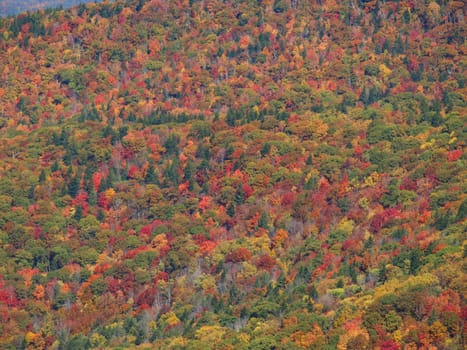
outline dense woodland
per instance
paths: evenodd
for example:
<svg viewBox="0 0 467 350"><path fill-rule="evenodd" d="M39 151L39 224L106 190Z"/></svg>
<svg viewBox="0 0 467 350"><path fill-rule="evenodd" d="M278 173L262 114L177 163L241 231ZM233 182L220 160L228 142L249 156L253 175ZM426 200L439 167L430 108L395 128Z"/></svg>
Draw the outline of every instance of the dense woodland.
<svg viewBox="0 0 467 350"><path fill-rule="evenodd" d="M82 5L70 10L49 10L0 19L0 349L350 349L463 349L467 343L467 263L466 48L465 4L461 1L265 0L261 1L213 0L129 0Z"/></svg>

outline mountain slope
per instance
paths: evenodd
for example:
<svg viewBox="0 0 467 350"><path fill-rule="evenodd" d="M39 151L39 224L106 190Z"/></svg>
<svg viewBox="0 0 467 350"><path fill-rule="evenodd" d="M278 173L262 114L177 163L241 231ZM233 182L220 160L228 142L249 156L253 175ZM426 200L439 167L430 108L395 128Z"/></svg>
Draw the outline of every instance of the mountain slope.
<svg viewBox="0 0 467 350"><path fill-rule="evenodd" d="M9 16L16 15L23 12L30 11L35 11L43 9L57 8L58 7L68 8L82 4L90 1L82 0L3 0L0 4L0 16ZM102 2L102 0L92 1L94 3L98 2Z"/></svg>
<svg viewBox="0 0 467 350"><path fill-rule="evenodd" d="M428 347L458 349L465 345L466 193L466 114L464 9L461 2L425 2L243 1L126 1L1 18L0 83L0 306L2 318L1 348L128 348L207 349L389 349Z"/></svg>

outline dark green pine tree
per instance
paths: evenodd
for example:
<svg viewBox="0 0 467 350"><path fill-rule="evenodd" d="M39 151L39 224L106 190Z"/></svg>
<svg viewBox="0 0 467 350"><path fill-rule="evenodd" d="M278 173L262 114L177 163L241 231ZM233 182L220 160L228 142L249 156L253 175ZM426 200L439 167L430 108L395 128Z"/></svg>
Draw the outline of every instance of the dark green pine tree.
<svg viewBox="0 0 467 350"><path fill-rule="evenodd" d="M458 210L456 217L456 221L459 221L465 219L467 216L467 199L463 201Z"/></svg>
<svg viewBox="0 0 467 350"><path fill-rule="evenodd" d="M95 191L94 187L92 184L89 186L88 197L88 201L89 205L93 206L97 205L97 195Z"/></svg>
<svg viewBox="0 0 467 350"><path fill-rule="evenodd" d="M78 174L72 178L68 186L68 194L72 197L74 198L77 194L80 188L80 174Z"/></svg>
<svg viewBox="0 0 467 350"><path fill-rule="evenodd" d="M238 186L235 196L235 203L239 204L243 204L245 200L245 194L242 188L242 186Z"/></svg>
<svg viewBox="0 0 467 350"><path fill-rule="evenodd" d="M318 297L318 293L315 286L313 284L310 288L308 293L311 298L316 299Z"/></svg>
<svg viewBox="0 0 467 350"><path fill-rule="evenodd" d="M53 173L59 170L60 170L60 166L57 160L55 160L51 167L51 172Z"/></svg>
<svg viewBox="0 0 467 350"><path fill-rule="evenodd" d="M39 183L44 183L46 179L46 174L44 169L42 169L39 176Z"/></svg>
<svg viewBox="0 0 467 350"><path fill-rule="evenodd" d="M83 216L83 210L81 205L78 205L76 208L75 213L73 217L77 222L79 222Z"/></svg>
<svg viewBox="0 0 467 350"><path fill-rule="evenodd" d="M235 207L233 203L230 203L227 207L227 214L231 217L233 217L235 214Z"/></svg>
<svg viewBox="0 0 467 350"><path fill-rule="evenodd" d="M259 227L267 229L269 226L269 219L267 214L263 211L261 214L258 224Z"/></svg>
<svg viewBox="0 0 467 350"><path fill-rule="evenodd" d="M152 164L150 164L146 173L144 181L147 184L156 184L158 183L158 179L157 174L155 171L154 165Z"/></svg>
<svg viewBox="0 0 467 350"><path fill-rule="evenodd" d="M178 171L179 165L179 163L178 158L173 157L175 158L170 159L167 166L164 171L164 183L167 184L171 183L176 185L179 184L180 178Z"/></svg>

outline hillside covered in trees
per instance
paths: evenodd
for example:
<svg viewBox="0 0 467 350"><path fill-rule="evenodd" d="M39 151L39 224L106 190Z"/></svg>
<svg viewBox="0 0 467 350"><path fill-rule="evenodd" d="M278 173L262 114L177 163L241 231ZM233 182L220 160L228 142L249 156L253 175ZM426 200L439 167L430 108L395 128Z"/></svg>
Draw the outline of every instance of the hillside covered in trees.
<svg viewBox="0 0 467 350"><path fill-rule="evenodd" d="M0 16L7 16L16 15L23 12L29 11L46 10L56 8L68 8L79 5L84 3L91 2L96 3L104 1L102 0L2 0L0 3Z"/></svg>
<svg viewBox="0 0 467 350"><path fill-rule="evenodd" d="M120 0L62 10L49 10L0 19L0 300L0 349L352 349L463 349L467 343L467 267L466 44L465 7L462 1L265 0L261 1Z"/></svg>

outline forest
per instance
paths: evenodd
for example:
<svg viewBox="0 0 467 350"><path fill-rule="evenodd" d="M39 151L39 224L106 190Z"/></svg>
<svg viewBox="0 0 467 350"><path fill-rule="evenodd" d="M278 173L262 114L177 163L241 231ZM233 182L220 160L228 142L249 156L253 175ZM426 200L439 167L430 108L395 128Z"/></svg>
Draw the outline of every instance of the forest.
<svg viewBox="0 0 467 350"><path fill-rule="evenodd" d="M467 345L467 153L467 74L465 5L463 1L434 0L244 0L120 0L85 4L68 9L41 10L0 18L0 349L106 349L341 350L464 349Z"/></svg>

